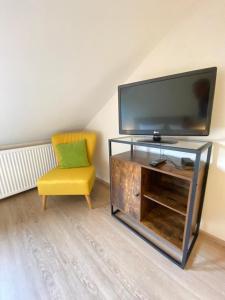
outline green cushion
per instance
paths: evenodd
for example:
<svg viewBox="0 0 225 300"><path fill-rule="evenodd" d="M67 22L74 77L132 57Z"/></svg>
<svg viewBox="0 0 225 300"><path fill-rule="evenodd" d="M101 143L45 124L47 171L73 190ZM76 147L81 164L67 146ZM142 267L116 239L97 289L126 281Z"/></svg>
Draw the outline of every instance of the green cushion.
<svg viewBox="0 0 225 300"><path fill-rule="evenodd" d="M79 140L79 141L72 143L67 143L55 145L60 159L59 162L59 167L62 168L72 168L85 167L89 166L88 155L87 157L86 141L84 140Z"/></svg>

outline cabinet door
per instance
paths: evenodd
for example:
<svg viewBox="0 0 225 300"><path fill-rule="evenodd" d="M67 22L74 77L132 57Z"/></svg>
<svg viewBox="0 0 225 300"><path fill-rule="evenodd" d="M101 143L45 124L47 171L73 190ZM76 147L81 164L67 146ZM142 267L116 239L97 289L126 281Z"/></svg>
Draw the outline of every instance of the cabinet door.
<svg viewBox="0 0 225 300"><path fill-rule="evenodd" d="M140 165L132 162L120 160L112 157L111 162L111 198L112 204L123 212L129 215L135 219L139 221L140 219L140 210L141 188L141 169Z"/></svg>

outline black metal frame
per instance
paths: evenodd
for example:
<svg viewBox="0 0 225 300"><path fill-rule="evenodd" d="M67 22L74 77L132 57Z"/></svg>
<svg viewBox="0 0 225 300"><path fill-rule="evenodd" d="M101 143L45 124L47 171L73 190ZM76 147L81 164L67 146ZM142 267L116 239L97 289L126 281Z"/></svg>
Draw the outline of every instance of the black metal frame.
<svg viewBox="0 0 225 300"><path fill-rule="evenodd" d="M178 147L172 145L146 143L135 141L136 142L123 140L122 138L117 138L113 139L109 139L108 142L109 153L110 171L110 178L111 176L111 165L112 147L112 143L118 143L129 144L130 146L131 156L133 153L133 146L142 146L152 148L157 148L189 153L196 154L194 166L194 171L192 183L192 188L187 217L188 218L187 222L185 235L184 242L183 253L181 262L173 258L173 257L149 240L119 217L117 214L120 210L118 209L114 210L112 202L110 196L111 210L111 215L125 225L134 232L140 237L147 242L161 253L180 267L184 269L193 248L198 236L204 200L206 186L209 167L211 155L212 147L212 142L205 142L202 146L197 149L190 149ZM200 203L198 213L196 225L196 229L194 233L194 236L190 244L191 229L195 197L199 170L201 158L202 153L207 150L206 166L203 181L200 199ZM110 179L110 195L111 193L111 177Z"/></svg>

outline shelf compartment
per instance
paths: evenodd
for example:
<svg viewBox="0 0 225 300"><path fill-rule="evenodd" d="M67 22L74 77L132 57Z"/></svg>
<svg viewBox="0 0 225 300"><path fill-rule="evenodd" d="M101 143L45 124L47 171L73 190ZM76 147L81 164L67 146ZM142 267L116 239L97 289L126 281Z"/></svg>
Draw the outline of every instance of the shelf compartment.
<svg viewBox="0 0 225 300"><path fill-rule="evenodd" d="M155 202L173 211L182 215L182 216L186 216L190 190L190 182L186 180L158 172L157 170L151 170L147 168L142 168L142 198L147 198L150 202L150 200ZM145 212L145 206L142 206L141 212L142 216Z"/></svg>
<svg viewBox="0 0 225 300"><path fill-rule="evenodd" d="M174 245L178 248L182 250L184 232L185 224L185 217L165 207L153 202L148 201L147 206L148 204L148 212L147 210L141 221L143 225Z"/></svg>
<svg viewBox="0 0 225 300"><path fill-rule="evenodd" d="M155 189L156 190L151 190L151 192L145 192L143 196L146 198L172 210L184 216L186 216L187 206L187 201L186 197L183 196L169 190L165 190Z"/></svg>
<svg viewBox="0 0 225 300"><path fill-rule="evenodd" d="M192 181L193 177L194 170L193 169L189 170L181 169L176 168L169 160L171 160L177 164L178 166L180 163L180 159L173 156L167 156L168 160L168 161L156 167L149 166L149 162L155 159L159 159L159 155L154 153L146 152L147 151L134 150L133 152L129 151L117 154L113 156L114 158L130 162L134 162L142 166L151 170L156 170L159 172L166 174L189 181L190 182ZM202 163L201 166L202 168Z"/></svg>

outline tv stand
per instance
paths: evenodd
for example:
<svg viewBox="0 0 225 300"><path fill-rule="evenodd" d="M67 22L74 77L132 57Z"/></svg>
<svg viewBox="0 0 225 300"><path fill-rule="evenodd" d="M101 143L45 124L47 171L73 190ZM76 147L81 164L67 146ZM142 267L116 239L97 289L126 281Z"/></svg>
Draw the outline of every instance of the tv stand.
<svg viewBox="0 0 225 300"><path fill-rule="evenodd" d="M109 140L110 176L110 190L111 214L160 252L179 266L184 268L198 236L204 199L208 171L212 146L212 142L190 141L177 141L176 145L153 143L143 143L135 137L122 137ZM175 151L174 156L178 152L182 153L182 157L186 153L192 154L194 158L194 169L187 169L178 168L169 161L171 160L179 166L180 158L175 156L169 157L165 163L155 167L149 165L150 161L160 156L150 149L162 149ZM125 152L113 155L112 150L112 146L116 143L130 144L130 151ZM151 151L140 151L142 147L148 147Z"/></svg>

